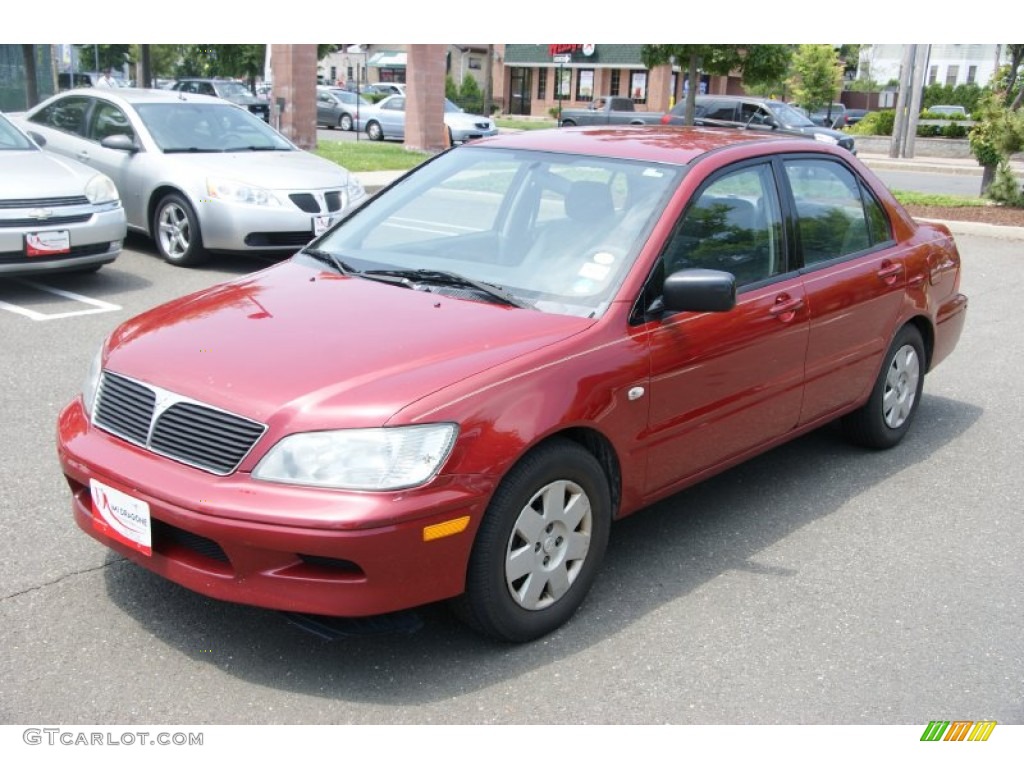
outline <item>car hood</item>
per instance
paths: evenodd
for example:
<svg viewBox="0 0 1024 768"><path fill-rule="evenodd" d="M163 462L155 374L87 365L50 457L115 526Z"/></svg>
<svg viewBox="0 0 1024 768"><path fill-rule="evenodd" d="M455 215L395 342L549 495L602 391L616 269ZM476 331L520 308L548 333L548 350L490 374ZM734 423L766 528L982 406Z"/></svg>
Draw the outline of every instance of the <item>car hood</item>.
<svg viewBox="0 0 1024 768"><path fill-rule="evenodd" d="M467 113L451 112L446 112L444 115L444 122L449 126L458 128L461 127L473 127L480 123L486 123L489 127L492 121L487 117Z"/></svg>
<svg viewBox="0 0 1024 768"><path fill-rule="evenodd" d="M791 128L789 130L798 132L812 137L819 134L829 136L838 140L847 138L848 134L828 128L820 126L803 126L799 127Z"/></svg>
<svg viewBox="0 0 1024 768"><path fill-rule="evenodd" d="M69 159L63 158L51 153L33 150L20 151L7 151L0 154L0 197L26 199L82 195L86 181L99 174L94 169Z"/></svg>
<svg viewBox="0 0 1024 768"><path fill-rule="evenodd" d="M178 165L190 167L199 173L225 176L237 181L268 188L281 189L313 189L337 187L346 183L349 176L348 172L336 164L301 150L273 151L218 153L172 153L164 156Z"/></svg>
<svg viewBox="0 0 1024 768"><path fill-rule="evenodd" d="M449 297L324 271L293 259L252 276L216 286L149 311L118 327L108 342L106 369L256 420L282 432L383 425L400 410L427 395L481 373L492 375L501 364L563 339L592 325L595 321Z"/></svg>

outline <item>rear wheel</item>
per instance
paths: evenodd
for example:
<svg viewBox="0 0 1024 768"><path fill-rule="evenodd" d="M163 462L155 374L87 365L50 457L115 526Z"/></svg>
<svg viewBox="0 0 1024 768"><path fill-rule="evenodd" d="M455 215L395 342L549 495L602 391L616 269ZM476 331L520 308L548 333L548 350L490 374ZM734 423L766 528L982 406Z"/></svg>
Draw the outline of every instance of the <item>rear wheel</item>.
<svg viewBox="0 0 1024 768"><path fill-rule="evenodd" d="M158 205L154 215L153 232L158 251L167 262L179 266L191 266L199 264L207 260L209 255L203 246L198 220L190 204L179 194L173 193L165 196Z"/></svg>
<svg viewBox="0 0 1024 768"><path fill-rule="evenodd" d="M577 125L575 121L571 119L566 119L561 122L561 127L573 127Z"/></svg>
<svg viewBox="0 0 1024 768"><path fill-rule="evenodd" d="M367 124L366 131L367 135L370 140L379 141L383 141L383 132L380 124L374 121Z"/></svg>
<svg viewBox="0 0 1024 768"><path fill-rule="evenodd" d="M843 418L842 423L848 438L856 444L871 448L881 449L893 447L901 441L908 430L918 407L923 387L926 364L923 340L919 331L911 324L901 329L890 346L868 402L859 409Z"/></svg>
<svg viewBox="0 0 1024 768"><path fill-rule="evenodd" d="M567 621L579 607L594 580L607 545L611 519L609 483L597 459L579 445L567 440L556 440L540 446L513 468L502 482L484 516L470 559L465 594L455 602L456 613L474 629L497 639L514 642L530 641L553 631Z"/></svg>

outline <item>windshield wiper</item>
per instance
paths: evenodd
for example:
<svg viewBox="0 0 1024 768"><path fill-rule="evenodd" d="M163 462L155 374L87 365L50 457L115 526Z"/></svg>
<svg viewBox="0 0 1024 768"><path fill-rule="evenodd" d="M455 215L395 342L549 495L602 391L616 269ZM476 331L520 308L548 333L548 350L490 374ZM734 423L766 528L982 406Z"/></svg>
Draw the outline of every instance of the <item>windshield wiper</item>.
<svg viewBox="0 0 1024 768"><path fill-rule="evenodd" d="M318 260L325 262L335 267L338 272L343 275L359 274L358 270L347 263L335 254L329 251L313 248L305 248L300 253L312 256Z"/></svg>
<svg viewBox="0 0 1024 768"><path fill-rule="evenodd" d="M186 148L172 148L163 150L165 154L178 153L220 153L224 150L213 148L208 148L188 147Z"/></svg>
<svg viewBox="0 0 1024 768"><path fill-rule="evenodd" d="M509 291L497 285L473 279L451 272L439 270L417 269L395 269L393 270L367 270L361 275L372 279L376 276L398 278L396 282L427 283L439 285L472 289L504 304L521 308L532 308L530 305L517 298Z"/></svg>

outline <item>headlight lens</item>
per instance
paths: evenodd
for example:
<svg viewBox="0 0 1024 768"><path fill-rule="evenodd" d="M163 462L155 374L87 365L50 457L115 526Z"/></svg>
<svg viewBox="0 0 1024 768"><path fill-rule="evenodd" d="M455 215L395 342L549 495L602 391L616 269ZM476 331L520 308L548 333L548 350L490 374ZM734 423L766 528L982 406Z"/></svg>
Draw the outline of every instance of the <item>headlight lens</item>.
<svg viewBox="0 0 1024 768"><path fill-rule="evenodd" d="M88 180L85 186L84 193L88 200L94 204L98 204L112 202L118 202L120 198L116 187L111 179L103 174L97 174Z"/></svg>
<svg viewBox="0 0 1024 768"><path fill-rule="evenodd" d="M448 457L458 431L456 424L431 424L401 427L341 430L295 434L284 438L272 448L255 469L252 477L265 481L344 489L382 491L412 487L424 483L436 473Z"/></svg>
<svg viewBox="0 0 1024 768"><path fill-rule="evenodd" d="M82 394L83 402L86 413L90 420L92 419L93 407L99 384L102 370L102 357L103 345L101 344L91 362L82 387Z"/></svg>
<svg viewBox="0 0 1024 768"><path fill-rule="evenodd" d="M266 189L223 178L208 178L207 183L207 193L210 198L229 203L278 207L282 204L271 191Z"/></svg>
<svg viewBox="0 0 1024 768"><path fill-rule="evenodd" d="M359 181L353 174L349 174L345 189L345 194L347 198L347 202L344 207L355 205L361 202L365 196L365 189Z"/></svg>
<svg viewBox="0 0 1024 768"><path fill-rule="evenodd" d="M814 138L819 141L832 145L838 145L839 141L836 137L829 135L821 133L815 133Z"/></svg>

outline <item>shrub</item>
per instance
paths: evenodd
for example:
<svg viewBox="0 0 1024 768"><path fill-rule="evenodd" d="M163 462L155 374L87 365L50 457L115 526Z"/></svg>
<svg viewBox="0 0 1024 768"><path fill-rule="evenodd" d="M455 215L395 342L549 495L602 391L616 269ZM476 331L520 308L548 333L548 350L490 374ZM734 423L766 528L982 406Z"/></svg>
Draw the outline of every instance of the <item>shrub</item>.
<svg viewBox="0 0 1024 768"><path fill-rule="evenodd" d="M849 132L860 135L879 136L892 136L895 119L895 112L892 110L883 110L869 113L855 125L849 129Z"/></svg>

